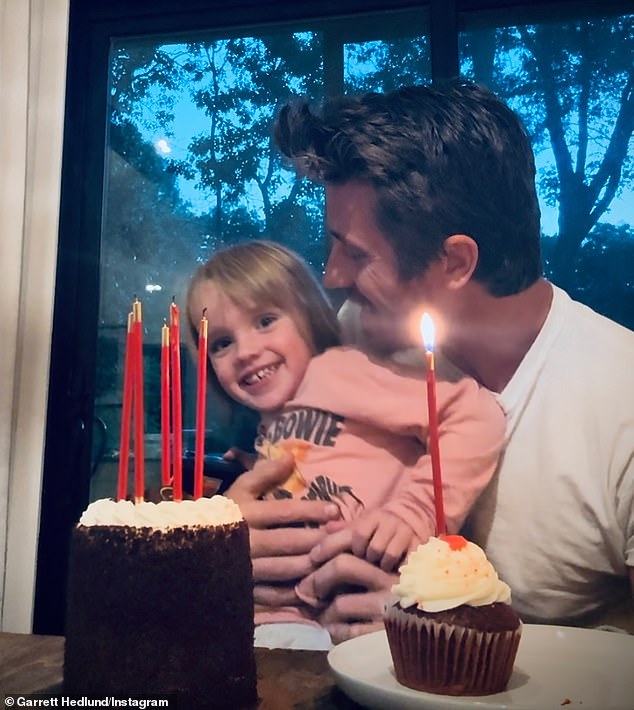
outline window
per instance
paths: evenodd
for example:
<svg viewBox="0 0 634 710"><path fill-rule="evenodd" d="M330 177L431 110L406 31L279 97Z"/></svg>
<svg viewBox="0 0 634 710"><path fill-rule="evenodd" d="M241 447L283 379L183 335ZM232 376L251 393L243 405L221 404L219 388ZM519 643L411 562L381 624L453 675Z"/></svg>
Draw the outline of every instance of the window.
<svg viewBox="0 0 634 710"><path fill-rule="evenodd" d="M570 19L531 18L514 12L511 22L505 16L481 14L471 18L460 35L461 73L484 83L509 103L522 118L529 132L536 157L543 232L542 249L546 275L577 299L634 330L634 281L630 265L634 263L633 197L634 165L631 146L634 117L634 14L612 15ZM597 272L610 273L609 278L597 278Z"/></svg>

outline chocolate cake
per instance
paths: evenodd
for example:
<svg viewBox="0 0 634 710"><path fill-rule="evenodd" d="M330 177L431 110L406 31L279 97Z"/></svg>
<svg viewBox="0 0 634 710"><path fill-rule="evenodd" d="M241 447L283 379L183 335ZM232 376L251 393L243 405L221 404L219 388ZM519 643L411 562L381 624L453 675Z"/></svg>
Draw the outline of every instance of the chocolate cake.
<svg viewBox="0 0 634 710"><path fill-rule="evenodd" d="M169 522L166 527L149 527L146 521L130 526L123 515L121 524L80 524L73 530L70 557L64 671L64 692L72 694L176 696L179 707L195 710L206 708L250 708L257 704L255 657L253 647L253 587L247 524L242 520L206 525L199 522L184 525ZM145 514L153 505L159 512L166 503L152 504L108 501L112 506L142 508ZM166 505L188 507L211 499ZM224 498L221 507L235 504ZM198 517L214 519L204 511Z"/></svg>

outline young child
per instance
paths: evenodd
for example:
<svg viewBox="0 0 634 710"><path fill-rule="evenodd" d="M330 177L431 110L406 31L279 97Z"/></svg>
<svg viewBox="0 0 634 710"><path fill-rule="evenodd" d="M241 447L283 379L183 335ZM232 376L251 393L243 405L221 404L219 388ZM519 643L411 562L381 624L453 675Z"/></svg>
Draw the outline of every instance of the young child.
<svg viewBox="0 0 634 710"><path fill-rule="evenodd" d="M211 381L231 398L261 414L257 450L272 459L285 450L292 452L296 465L293 475L274 495L327 499L339 504L341 520L353 527L354 553L380 565L386 572L395 569L408 551L435 533L435 522L431 460L427 451L428 419L426 380L422 376L371 360L357 349L341 346L336 313L308 265L290 250L269 241L248 241L215 253L192 277L187 296L187 315L193 339L204 309L208 320L208 347ZM468 378L453 382L440 380L436 383L445 513L448 533L457 533L475 500L492 477L504 440L505 416L492 395ZM318 600L304 599L307 605L256 612L256 625L297 621L317 625Z"/></svg>

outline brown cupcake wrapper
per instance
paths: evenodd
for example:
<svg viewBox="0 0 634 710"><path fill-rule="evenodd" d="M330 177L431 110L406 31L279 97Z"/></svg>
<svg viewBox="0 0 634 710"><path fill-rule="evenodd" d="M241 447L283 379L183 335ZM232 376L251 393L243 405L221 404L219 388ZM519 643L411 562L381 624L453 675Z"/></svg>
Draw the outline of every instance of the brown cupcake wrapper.
<svg viewBox="0 0 634 710"><path fill-rule="evenodd" d="M398 607L387 608L384 621L397 681L413 689L448 695L484 695L500 692L506 687L511 675L521 635L521 624L515 631L487 632L461 627L407 613Z"/></svg>

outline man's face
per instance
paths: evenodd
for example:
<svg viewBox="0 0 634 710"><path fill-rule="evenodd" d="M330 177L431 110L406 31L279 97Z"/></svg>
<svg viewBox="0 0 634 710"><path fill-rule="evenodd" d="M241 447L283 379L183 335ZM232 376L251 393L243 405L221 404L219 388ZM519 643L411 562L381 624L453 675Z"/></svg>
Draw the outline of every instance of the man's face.
<svg viewBox="0 0 634 710"><path fill-rule="evenodd" d="M375 348L388 351L398 349L412 344L412 322L419 318L425 304L421 278L404 281L400 281L395 253L376 223L375 218L376 192L370 184L358 181L352 181L339 185L325 185L327 227L332 239L331 250L325 270L324 285L329 288L339 288L347 290L349 299L360 307L360 324L364 335Z"/></svg>

